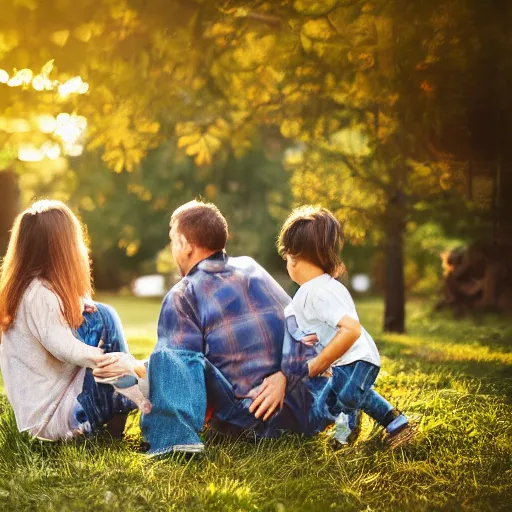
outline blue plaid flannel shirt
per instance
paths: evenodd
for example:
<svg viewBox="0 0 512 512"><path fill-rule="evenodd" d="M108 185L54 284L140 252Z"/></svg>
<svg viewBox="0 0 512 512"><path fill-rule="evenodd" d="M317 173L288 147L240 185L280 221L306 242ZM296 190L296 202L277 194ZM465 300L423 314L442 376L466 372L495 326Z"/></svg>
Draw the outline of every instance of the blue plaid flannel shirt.
<svg viewBox="0 0 512 512"><path fill-rule="evenodd" d="M285 329L284 309L292 300L266 270L249 257L228 257L224 252L218 252L198 264L168 293L163 302L158 327L158 342L155 350L164 349L182 349L202 353L208 361L223 374L232 385L236 398L246 397L251 389L261 384L264 378L280 370L286 375L290 386L308 374L306 361L315 355L303 345L295 342L285 342Z"/></svg>
<svg viewBox="0 0 512 512"><path fill-rule="evenodd" d="M158 342L150 358L149 367L150 397L153 407L151 414L143 415L141 425L144 436L151 446L150 454L166 453L179 444L190 444L201 442L198 434L203 427L207 401L213 408L212 424L233 425L243 430L252 430L262 437L274 437L285 429L311 435L327 426L325 418L320 418L311 411L315 392L311 387L308 372L307 361L315 355L314 349L293 339L285 325L284 309L292 300L271 276L250 257L229 257L223 252L218 252L195 266L164 298L158 325ZM286 396L283 409L274 415L272 420L264 423L248 412L250 391L260 385L266 377L281 370L287 378ZM318 383L319 390L326 384L320 379Z"/></svg>

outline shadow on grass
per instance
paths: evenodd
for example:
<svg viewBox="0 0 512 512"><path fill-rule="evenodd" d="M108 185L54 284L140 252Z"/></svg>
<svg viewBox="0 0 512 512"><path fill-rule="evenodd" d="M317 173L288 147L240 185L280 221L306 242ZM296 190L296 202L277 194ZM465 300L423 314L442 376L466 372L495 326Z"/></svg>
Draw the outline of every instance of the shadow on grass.
<svg viewBox="0 0 512 512"><path fill-rule="evenodd" d="M403 367L403 371L420 371L427 375L444 374L448 384L454 374L474 381L487 393L506 396L512 399L512 355L501 351L499 344L494 344L495 350L482 349L480 345L469 345L461 340L459 344L450 344L444 348L440 340L423 340L419 343L409 336L398 336L384 336L376 339L381 355L390 359L391 364L397 364Z"/></svg>

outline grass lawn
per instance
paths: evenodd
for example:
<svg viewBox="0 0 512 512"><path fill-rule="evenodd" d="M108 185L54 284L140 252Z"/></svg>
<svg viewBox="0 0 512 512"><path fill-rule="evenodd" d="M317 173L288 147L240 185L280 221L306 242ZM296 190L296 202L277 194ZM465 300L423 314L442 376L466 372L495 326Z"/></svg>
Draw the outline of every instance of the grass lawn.
<svg viewBox="0 0 512 512"><path fill-rule="evenodd" d="M18 433L5 396L0 395L0 511L38 511L259 510L277 511L300 510L404 510L448 510L481 511L512 510L512 324L491 316L457 322L446 315L428 313L427 307L415 302L408 306L408 335L381 334L382 301L366 300L358 304L362 322L374 336L382 355L383 367L376 388L406 413L421 416L420 432L412 444L394 451L388 450L382 440L382 432L364 417L362 434L355 445L338 449L332 446L327 432L309 440L294 436L254 444L221 441L209 445L204 459L149 461L139 452L140 438L136 416L132 418L125 442L111 440L105 435L89 440L67 444L50 444L32 440ZM119 311L133 353L141 356L149 353L154 345L159 302L102 295L99 299L110 303Z"/></svg>

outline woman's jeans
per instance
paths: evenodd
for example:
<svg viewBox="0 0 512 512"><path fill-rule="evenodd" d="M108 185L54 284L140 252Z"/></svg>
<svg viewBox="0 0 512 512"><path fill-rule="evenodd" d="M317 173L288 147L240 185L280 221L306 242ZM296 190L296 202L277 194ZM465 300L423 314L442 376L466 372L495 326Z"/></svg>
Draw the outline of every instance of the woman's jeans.
<svg viewBox="0 0 512 512"><path fill-rule="evenodd" d="M87 367L82 392L77 398L79 405L75 413L76 427L81 426L86 433L94 432L116 415L126 414L132 410L136 409L136 405L130 400L114 390L113 385L96 383L91 369ZM76 333L80 340L88 345L97 347L102 340L102 347L106 353L115 352L128 352L128 349L119 317L112 307L99 303L94 303L98 311L92 312L84 312L84 321Z"/></svg>

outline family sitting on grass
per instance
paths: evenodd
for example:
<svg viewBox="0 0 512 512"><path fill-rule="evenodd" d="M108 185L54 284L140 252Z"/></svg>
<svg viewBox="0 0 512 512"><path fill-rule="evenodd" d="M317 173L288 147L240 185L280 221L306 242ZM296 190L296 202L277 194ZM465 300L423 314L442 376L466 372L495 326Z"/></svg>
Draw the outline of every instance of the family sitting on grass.
<svg viewBox="0 0 512 512"><path fill-rule="evenodd" d="M288 431L312 436L336 422L336 438L344 444L356 439L362 410L383 426L391 447L411 439L414 429L405 416L375 391L373 386L380 369L380 357L374 341L359 322L355 306L347 289L336 279L345 271L339 255L342 247L341 225L327 209L305 206L293 211L282 227L278 243L279 254L286 260L289 275L300 287L293 300L262 267L249 257L229 257L225 251L229 226L216 206L194 200L178 208L171 217L169 234L173 256L183 277L164 298L158 324L158 341L148 361L137 361L129 352L118 315L111 307L93 301L88 252L82 227L68 207L57 201L38 201L16 218L0 275L0 362L7 395L13 408L19 430L45 440L67 439L96 432L105 427L115 436L122 434L129 411L141 409L141 429L151 455L205 450L200 434L208 422L210 432L237 437L274 438Z"/></svg>

